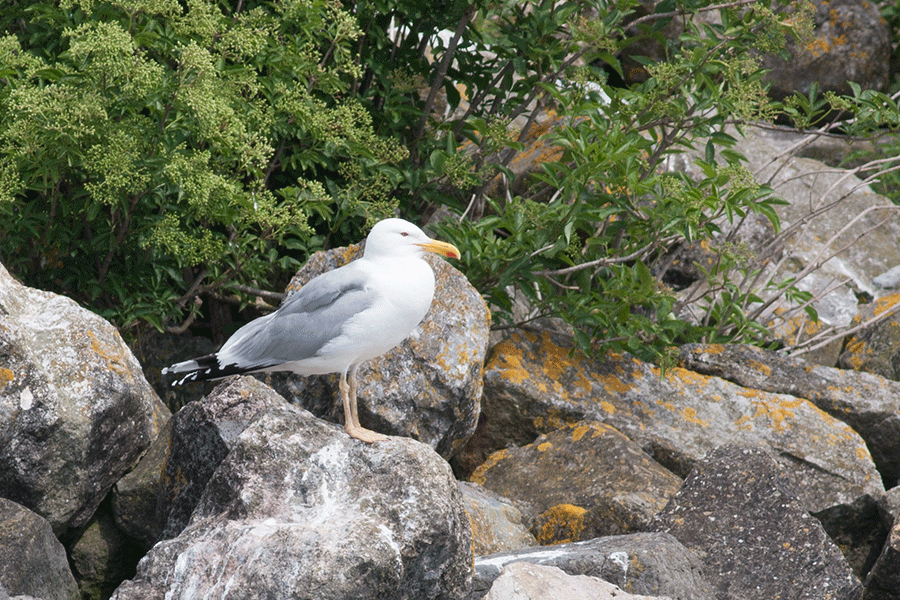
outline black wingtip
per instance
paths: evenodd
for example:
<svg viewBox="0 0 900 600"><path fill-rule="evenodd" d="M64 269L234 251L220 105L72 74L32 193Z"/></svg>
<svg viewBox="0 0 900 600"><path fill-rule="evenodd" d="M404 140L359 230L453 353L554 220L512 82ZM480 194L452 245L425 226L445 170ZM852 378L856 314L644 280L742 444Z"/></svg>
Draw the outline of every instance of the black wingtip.
<svg viewBox="0 0 900 600"><path fill-rule="evenodd" d="M170 367L162 370L163 374L172 373L180 375L172 383L172 387L198 382L221 379L225 377L258 371L271 365L238 366L237 364L220 365L217 354L210 354L188 362L195 362L196 366L187 370L174 370Z"/></svg>

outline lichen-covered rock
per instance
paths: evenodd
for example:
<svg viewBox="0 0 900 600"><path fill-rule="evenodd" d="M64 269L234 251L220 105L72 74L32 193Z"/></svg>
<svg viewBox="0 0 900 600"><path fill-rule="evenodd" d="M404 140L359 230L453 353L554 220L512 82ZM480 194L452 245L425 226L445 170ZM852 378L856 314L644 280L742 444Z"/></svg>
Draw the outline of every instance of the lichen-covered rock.
<svg viewBox="0 0 900 600"><path fill-rule="evenodd" d="M895 293L862 306L853 324L860 324L880 316L880 321L849 336L839 360L839 364L842 368L869 372L891 380L900 381L900 313L897 306L900 301L900 293ZM894 311L892 315L884 315L887 311Z"/></svg>
<svg viewBox="0 0 900 600"><path fill-rule="evenodd" d="M653 517L679 488L681 480L652 459L637 445L612 427L596 421L588 421L566 426L540 437L530 445L497 451L472 474L472 480L502 495L528 504L540 515L532 531L539 542L545 544L576 541L597 537L646 530Z"/></svg>
<svg viewBox="0 0 900 600"><path fill-rule="evenodd" d="M772 84L770 93L779 99L797 92L808 96L812 84L817 84L820 93L827 90L843 94L853 94L848 82L858 83L865 89L885 90L889 76L891 42L890 31L875 2L859 2L855 0L821 0L812 4L817 9L813 15L814 29L811 39L798 44L793 38L788 40L789 58L771 54L763 56L763 67L768 70L765 79Z"/></svg>
<svg viewBox="0 0 900 600"><path fill-rule="evenodd" d="M81 597L75 580L69 568L64 548L54 535L48 522L33 512L14 502L0 498L0 589L4 589L11 596L31 596L45 600L76 600Z"/></svg>
<svg viewBox="0 0 900 600"><path fill-rule="evenodd" d="M28 288L19 283L0 265L0 399L0 495L24 505L48 520L58 536L85 525L115 482L134 465L170 415L144 377L140 366L113 326L63 296Z"/></svg>
<svg viewBox="0 0 900 600"><path fill-rule="evenodd" d="M473 554L477 556L518 549L536 545L536 540L523 523L523 516L520 510L508 500L472 482L459 482L459 486L468 518L472 529L473 545Z"/></svg>
<svg viewBox="0 0 900 600"><path fill-rule="evenodd" d="M471 578L471 533L456 483L446 463L426 445L403 437L368 445L348 437L341 427L320 420L304 410L286 403L258 413L234 438L227 453L210 478L186 528L177 537L157 543L139 565L134 580L123 583L112 597L117 600L146 600L211 597L352 599L389 597L399 600L455 599L464 597Z"/></svg>
<svg viewBox="0 0 900 600"><path fill-rule="evenodd" d="M486 304L478 292L461 273L444 260L434 256L425 256L435 270L436 288L432 306L423 321L405 341L384 355L363 363L358 372L359 417L363 426L381 433L411 437L430 445L441 455L448 458L460 450L476 429L483 383L483 365L488 343L490 314ZM296 402L316 415L340 423L344 416L339 402L338 375L304 377L286 373L271 373L258 376L292 402ZM288 285L288 293L322 272L344 265L361 254L361 247L356 245L314 254Z"/></svg>
<svg viewBox="0 0 900 600"><path fill-rule="evenodd" d="M483 407L487 426L484 433L495 449L532 442L537 435L552 431L564 424L589 419L604 421L637 443L648 454L679 477L687 474L695 462L719 445L734 443L763 447L795 478L802 507L815 513L838 506L853 507L859 500L876 501L885 490L863 439L846 424L825 413L805 399L740 387L723 379L702 375L679 367L661 373L657 367L623 355L591 359L574 351L570 340L557 335L524 332L515 334L494 348L486 368Z"/></svg>
<svg viewBox="0 0 900 600"><path fill-rule="evenodd" d="M659 515L656 530L669 533L702 557L704 574L720 600L770 600L774 598L793 599L840 600L859 597L861 586L840 551L829 538L819 523L809 515L796 496L797 482L765 452L756 448L725 446L716 449L698 463L667 507Z"/></svg>
<svg viewBox="0 0 900 600"><path fill-rule="evenodd" d="M682 365L689 370L729 380L743 387L790 395L808 399L821 409L851 426L864 439L887 488L895 485L900 477L900 383L870 373L839 369L810 364L801 359L788 357L756 347L744 345L694 344L682 347L681 358Z"/></svg>
<svg viewBox="0 0 900 600"><path fill-rule="evenodd" d="M516 562L521 562L558 567L569 575L588 575L615 584L627 593L669 597L675 600L710 600L714 598L710 586L701 574L702 565L698 557L669 534L651 533L639 533L605 537L579 542L507 552L476 558L474 592L487 592L506 566Z"/></svg>

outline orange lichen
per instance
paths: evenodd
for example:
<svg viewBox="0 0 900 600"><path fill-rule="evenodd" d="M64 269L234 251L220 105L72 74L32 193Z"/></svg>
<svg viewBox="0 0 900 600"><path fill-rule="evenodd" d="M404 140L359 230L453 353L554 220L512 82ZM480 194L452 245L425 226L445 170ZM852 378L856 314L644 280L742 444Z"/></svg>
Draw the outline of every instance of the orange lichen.
<svg viewBox="0 0 900 600"><path fill-rule="evenodd" d="M578 541L585 528L585 516L587 512L585 508L570 504L561 504L550 508L537 517L533 532L538 543L545 545L567 543Z"/></svg>
<svg viewBox="0 0 900 600"><path fill-rule="evenodd" d="M0 387L4 386L15 378L13 371L7 368L0 368Z"/></svg>
<svg viewBox="0 0 900 600"><path fill-rule="evenodd" d="M510 452L506 449L501 449L488 456L484 463L477 467L470 477L470 481L483 486L486 482L486 476L487 471L494 467L502 460L508 458Z"/></svg>
<svg viewBox="0 0 900 600"><path fill-rule="evenodd" d="M634 386L626 382L614 375L606 375L598 374L594 376L604 387L609 394L623 394L633 390Z"/></svg>

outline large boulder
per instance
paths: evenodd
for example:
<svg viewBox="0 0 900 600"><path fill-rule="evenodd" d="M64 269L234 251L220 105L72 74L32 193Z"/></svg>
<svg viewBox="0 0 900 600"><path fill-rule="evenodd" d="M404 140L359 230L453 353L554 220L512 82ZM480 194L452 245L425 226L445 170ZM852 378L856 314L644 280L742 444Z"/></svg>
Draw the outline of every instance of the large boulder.
<svg viewBox="0 0 900 600"><path fill-rule="evenodd" d="M746 388L791 395L809 400L822 410L851 426L864 439L887 488L900 481L900 383L869 373L811 364L799 358L787 357L777 353L748 345L692 344L681 348L681 364L689 370L726 379Z"/></svg>
<svg viewBox="0 0 900 600"><path fill-rule="evenodd" d="M389 597L398 599L463 598L471 578L471 533L456 483L447 464L428 446L407 438L395 438L369 445L348 437L341 427L320 420L304 410L286 403L258 412L232 440L227 453L209 479L185 529L177 537L157 543L140 563L134 580L123 583L113 596L116 600L230 596L243 598L256 597L342 599ZM259 392L249 378L239 378L231 385L248 396Z"/></svg>
<svg viewBox="0 0 900 600"><path fill-rule="evenodd" d="M517 562L556 567L570 575L588 575L615 584L627 593L669 597L675 600L712 600L714 596L709 585L701 574L702 565L698 557L667 533L637 533L625 535L605 537L579 542L500 553L476 558L474 587L475 593L488 591L505 568Z"/></svg>
<svg viewBox="0 0 900 600"><path fill-rule="evenodd" d="M540 437L530 445L496 451L473 473L472 480L502 495L527 504L539 515L532 530L539 543L546 544L575 541L610 535L647 530L655 514L661 510L680 486L682 480L654 461L636 444L609 425L591 421L570 425Z"/></svg>
<svg viewBox="0 0 900 600"><path fill-rule="evenodd" d="M818 522L808 514L795 492L798 482L761 449L726 446L714 450L697 464L669 505L660 513L656 530L672 534L684 545L702 557L705 578L712 584L718 600L791 599L841 600L860 597L862 589L846 560Z"/></svg>
<svg viewBox="0 0 900 600"><path fill-rule="evenodd" d="M134 465L170 415L143 376L140 366L113 326L68 298L22 286L0 265L0 372L0 496L16 501L47 519L59 537L84 526L115 482Z"/></svg>
<svg viewBox="0 0 900 600"><path fill-rule="evenodd" d="M494 347L486 368L483 407L486 425L480 447L503 448L532 442L538 435L558 429L561 425L590 419L604 421L634 441L655 460L677 475L684 477L699 459L718 446L734 442L763 448L796 479L801 505L810 512L818 513L875 502L885 492L864 440L846 424L828 415L804 398L741 387L721 378L706 376L676 366L662 373L657 367L626 356L588 357L576 351L570 339L555 334L521 332Z"/></svg>
<svg viewBox="0 0 900 600"><path fill-rule="evenodd" d="M524 562L515 562L505 567L483 600L571 600L583 598L594 600L668 600L659 596L632 595L615 586L598 578L581 575L569 575L557 567L540 565Z"/></svg>
<svg viewBox="0 0 900 600"><path fill-rule="evenodd" d="M54 535L48 522L33 512L14 502L0 498L0 596L4 587L7 594L14 596L31 596L45 600L76 600L81 597L75 580L68 565L65 550Z"/></svg>

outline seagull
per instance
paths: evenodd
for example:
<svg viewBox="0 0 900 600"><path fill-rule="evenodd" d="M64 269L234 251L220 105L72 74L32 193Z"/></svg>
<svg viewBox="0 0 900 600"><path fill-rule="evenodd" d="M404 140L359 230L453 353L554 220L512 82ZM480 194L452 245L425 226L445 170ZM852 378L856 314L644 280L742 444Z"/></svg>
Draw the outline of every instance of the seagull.
<svg viewBox="0 0 900 600"><path fill-rule="evenodd" d="M426 251L458 259L461 253L454 245L432 239L413 223L397 218L389 218L376 223L366 238L363 256L339 268L318 275L285 300L275 312L251 321L236 331L216 353L172 365L163 369L161 373L178 375L172 386L190 382L217 379L236 374L276 371L288 371L302 375L340 373L339 388L343 405L345 429L351 437L370 443L387 439L384 435L361 427L358 416L356 373L361 363L379 356L400 344L420 323L430 308L435 288L434 271L424 259Z"/></svg>

